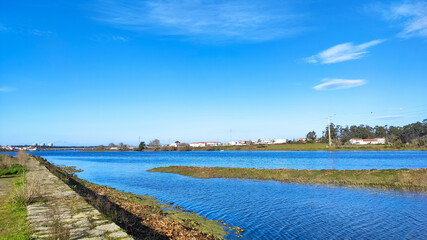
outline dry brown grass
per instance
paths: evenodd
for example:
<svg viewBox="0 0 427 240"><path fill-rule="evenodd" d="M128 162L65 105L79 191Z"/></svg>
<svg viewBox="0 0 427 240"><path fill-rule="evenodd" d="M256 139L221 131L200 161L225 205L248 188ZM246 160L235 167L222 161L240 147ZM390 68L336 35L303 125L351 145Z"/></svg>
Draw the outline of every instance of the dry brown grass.
<svg viewBox="0 0 427 240"><path fill-rule="evenodd" d="M6 167L6 168L12 166L13 164L17 164L17 162L12 156L8 155L3 155L0 159L0 165L2 165Z"/></svg>
<svg viewBox="0 0 427 240"><path fill-rule="evenodd" d="M20 150L15 158L16 158L17 162L17 164L21 165L22 166L27 166L28 162L28 156L26 152L22 150Z"/></svg>
<svg viewBox="0 0 427 240"><path fill-rule="evenodd" d="M19 187L14 191L12 199L15 203L24 206L34 202L36 198L40 196L40 182L33 176L32 176L27 179L25 175L18 181Z"/></svg>

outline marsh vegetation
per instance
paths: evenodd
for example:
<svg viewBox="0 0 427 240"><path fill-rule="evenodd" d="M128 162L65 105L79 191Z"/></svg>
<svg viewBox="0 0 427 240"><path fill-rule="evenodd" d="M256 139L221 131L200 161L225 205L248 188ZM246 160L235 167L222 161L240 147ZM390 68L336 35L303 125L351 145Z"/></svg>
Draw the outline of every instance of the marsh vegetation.
<svg viewBox="0 0 427 240"><path fill-rule="evenodd" d="M174 173L197 178L234 178L243 179L266 180L273 180L283 182L309 184L318 184L327 185L329 184L343 186L386 189L397 190L406 190L427 192L427 169L388 169L378 170L374 169L370 170L336 170L332 169L326 170L306 170L284 169L266 169L244 168L208 167L168 166L170 167L159 167L147 171L152 172Z"/></svg>

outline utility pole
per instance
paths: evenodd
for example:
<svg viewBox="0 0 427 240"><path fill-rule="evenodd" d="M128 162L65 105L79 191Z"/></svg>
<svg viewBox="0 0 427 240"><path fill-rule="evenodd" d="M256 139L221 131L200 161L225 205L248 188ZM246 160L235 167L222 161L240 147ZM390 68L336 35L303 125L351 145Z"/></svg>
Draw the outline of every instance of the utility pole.
<svg viewBox="0 0 427 240"><path fill-rule="evenodd" d="M328 116L328 131L329 135L328 133L329 139L329 147L331 147L331 136L330 121L330 116Z"/></svg>

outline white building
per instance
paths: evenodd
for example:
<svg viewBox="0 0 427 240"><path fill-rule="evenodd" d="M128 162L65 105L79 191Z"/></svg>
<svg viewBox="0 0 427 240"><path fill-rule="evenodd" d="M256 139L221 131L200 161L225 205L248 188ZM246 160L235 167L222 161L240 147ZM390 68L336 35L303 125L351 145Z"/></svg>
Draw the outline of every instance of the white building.
<svg viewBox="0 0 427 240"><path fill-rule="evenodd" d="M273 144L283 144L287 142L287 139L273 139Z"/></svg>
<svg viewBox="0 0 427 240"><path fill-rule="evenodd" d="M206 147L206 142L194 142L189 144L191 148L192 147Z"/></svg>
<svg viewBox="0 0 427 240"><path fill-rule="evenodd" d="M222 145L221 142L194 142L189 144L191 148L192 147L199 147L214 146L220 146Z"/></svg>
<svg viewBox="0 0 427 240"><path fill-rule="evenodd" d="M53 143L49 143L48 146L49 147L53 147Z"/></svg>
<svg viewBox="0 0 427 240"><path fill-rule="evenodd" d="M355 145L359 145L376 144L385 144L385 138L366 139L355 138L349 140L350 143Z"/></svg>
<svg viewBox="0 0 427 240"><path fill-rule="evenodd" d="M239 140L241 141L231 141L227 143L226 144L226 145L231 146L239 146L248 145L249 141L243 140Z"/></svg>

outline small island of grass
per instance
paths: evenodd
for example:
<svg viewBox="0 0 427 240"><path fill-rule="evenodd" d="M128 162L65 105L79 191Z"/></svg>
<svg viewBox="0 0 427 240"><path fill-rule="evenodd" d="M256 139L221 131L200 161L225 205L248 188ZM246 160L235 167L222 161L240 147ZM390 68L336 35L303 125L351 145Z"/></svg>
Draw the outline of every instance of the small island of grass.
<svg viewBox="0 0 427 240"><path fill-rule="evenodd" d="M427 192L427 169L390 169L378 170L374 169L370 170L306 170L284 169L266 169L244 168L207 167L170 166L168 167L160 167L148 170L150 172L174 173L197 178L231 178L242 179L265 180L273 180L282 182L308 184L336 185L354 187L373 188L410 191Z"/></svg>

